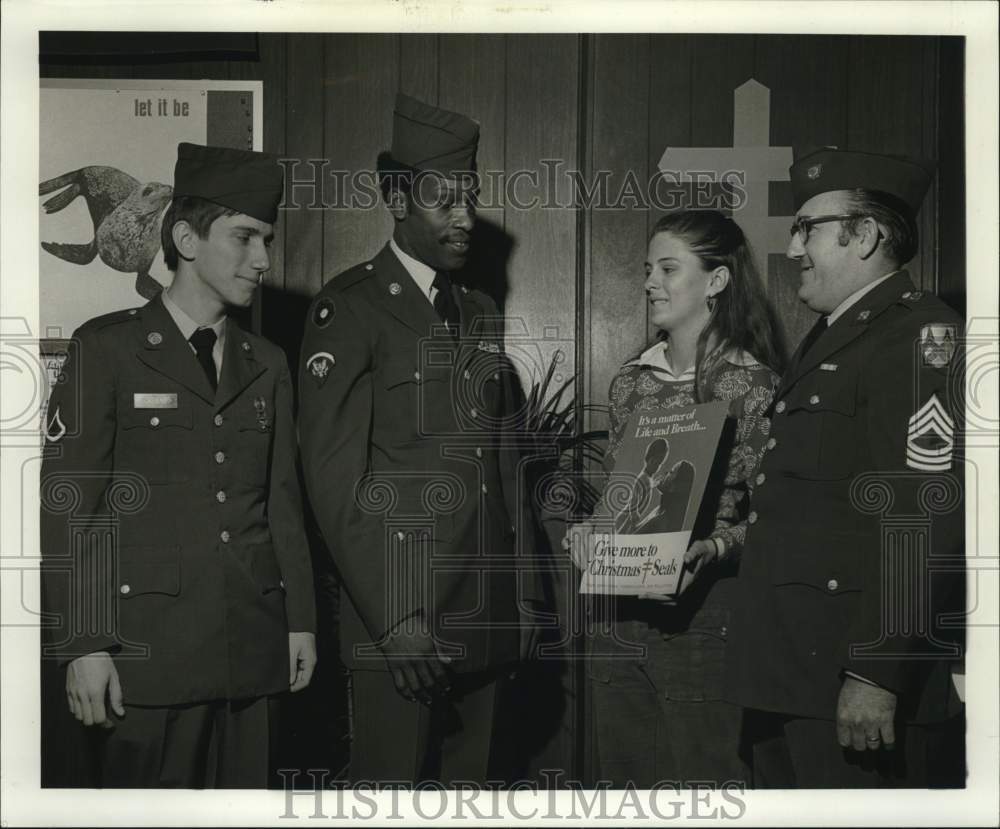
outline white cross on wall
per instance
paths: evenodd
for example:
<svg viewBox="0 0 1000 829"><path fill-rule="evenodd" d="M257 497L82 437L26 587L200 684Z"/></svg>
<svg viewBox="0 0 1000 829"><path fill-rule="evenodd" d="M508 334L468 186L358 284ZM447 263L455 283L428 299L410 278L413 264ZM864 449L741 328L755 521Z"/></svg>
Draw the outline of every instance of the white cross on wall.
<svg viewBox="0 0 1000 829"><path fill-rule="evenodd" d="M749 239L757 256L762 278L767 281L767 262L769 253L785 253L788 243L788 229L793 216L768 216L768 184L773 181L789 181L788 169L793 160L792 147L769 147L770 90L755 80L751 79L734 90L734 125L733 148L666 148L658 164L660 170L681 173L680 181L692 181L691 172L714 173L718 182L726 172L737 171L745 174L746 200L733 209L733 217L740 225Z"/></svg>

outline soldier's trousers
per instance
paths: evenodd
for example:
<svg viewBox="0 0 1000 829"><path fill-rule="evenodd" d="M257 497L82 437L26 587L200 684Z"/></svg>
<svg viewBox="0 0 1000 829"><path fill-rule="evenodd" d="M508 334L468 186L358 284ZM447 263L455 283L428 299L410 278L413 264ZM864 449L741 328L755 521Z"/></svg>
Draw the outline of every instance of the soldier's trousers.
<svg viewBox="0 0 1000 829"><path fill-rule="evenodd" d="M458 674L453 679L450 693L437 699L432 706L406 700L396 691L390 672L357 670L352 672L353 726L350 779L353 785L362 781L393 782L413 785L423 780L437 780L447 786L465 782L482 784L487 780L491 753L497 680L494 673Z"/></svg>
<svg viewBox="0 0 1000 829"><path fill-rule="evenodd" d="M219 701L181 706L159 707L127 706L124 719L111 714L116 726L107 732L102 749L102 786L110 788L267 788L271 769L271 752L276 743L277 707L275 698L262 697L245 701Z"/></svg>

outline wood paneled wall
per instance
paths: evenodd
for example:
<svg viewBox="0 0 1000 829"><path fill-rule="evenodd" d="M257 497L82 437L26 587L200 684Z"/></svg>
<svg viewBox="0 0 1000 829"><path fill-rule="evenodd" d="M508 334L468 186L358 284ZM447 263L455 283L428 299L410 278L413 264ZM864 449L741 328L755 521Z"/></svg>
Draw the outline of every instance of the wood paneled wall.
<svg viewBox="0 0 1000 829"><path fill-rule="evenodd" d="M829 144L851 149L898 152L938 159L949 213L943 220L936 183L920 216L921 251L909 268L922 288L943 290L958 305L962 301L963 227L953 195L963 179L959 122L955 122L955 99L961 100L960 47L933 37L723 35L261 34L259 60L41 66L43 76L157 78L259 79L264 82L264 149L301 161L295 176L373 169L376 154L390 144L392 98L398 90L470 115L481 122L480 170L535 172L545 184L545 160L560 160L564 170L580 170L589 182L602 169L610 172L608 192L617 193L628 173L647 183L666 147L725 147L733 145L733 90L752 77L770 89L770 144L800 149ZM486 284L512 320L511 331L568 343L566 371L581 370L586 397L600 404L616 367L651 336L641 289L645 240L660 212L637 207L614 210L510 206L501 197L479 216L500 259ZM336 273L374 254L391 233L391 218L380 204L371 209L321 208L307 187L295 190L298 209L282 212L263 314L263 330L294 353L300 320L296 310ZM772 255L765 266L769 292L793 347L813 318L796 299L797 269L780 255ZM573 192L565 174L556 183L557 203L570 204ZM788 191L777 187L771 213L788 212ZM330 204L334 177L326 174L315 195Z"/></svg>

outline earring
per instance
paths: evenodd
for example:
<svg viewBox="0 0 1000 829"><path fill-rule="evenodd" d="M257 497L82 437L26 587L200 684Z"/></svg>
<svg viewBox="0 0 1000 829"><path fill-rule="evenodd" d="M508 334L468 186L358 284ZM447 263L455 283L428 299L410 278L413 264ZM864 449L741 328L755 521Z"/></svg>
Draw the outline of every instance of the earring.
<svg viewBox="0 0 1000 829"><path fill-rule="evenodd" d="M717 303L717 299L715 295L710 295L706 301L707 307L710 313L714 313Z"/></svg>

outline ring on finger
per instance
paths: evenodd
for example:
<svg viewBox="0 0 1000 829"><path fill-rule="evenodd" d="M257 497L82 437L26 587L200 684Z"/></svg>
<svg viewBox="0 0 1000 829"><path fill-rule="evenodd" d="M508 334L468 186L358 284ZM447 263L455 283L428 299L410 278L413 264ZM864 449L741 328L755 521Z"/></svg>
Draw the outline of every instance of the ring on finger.
<svg viewBox="0 0 1000 829"><path fill-rule="evenodd" d="M870 744L877 744L881 742L880 737L876 736L870 736L866 738L866 742Z"/></svg>

